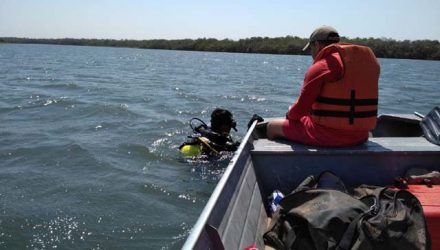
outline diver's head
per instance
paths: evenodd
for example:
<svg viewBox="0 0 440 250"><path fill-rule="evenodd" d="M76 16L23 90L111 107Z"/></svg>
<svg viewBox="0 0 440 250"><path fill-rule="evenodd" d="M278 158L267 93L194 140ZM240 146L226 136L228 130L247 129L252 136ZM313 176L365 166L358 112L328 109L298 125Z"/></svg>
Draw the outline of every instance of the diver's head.
<svg viewBox="0 0 440 250"><path fill-rule="evenodd" d="M227 134L231 133L230 132L231 128L237 131L236 127L236 123L231 112L225 109L217 108L211 113L211 127L212 131L222 134L226 133Z"/></svg>

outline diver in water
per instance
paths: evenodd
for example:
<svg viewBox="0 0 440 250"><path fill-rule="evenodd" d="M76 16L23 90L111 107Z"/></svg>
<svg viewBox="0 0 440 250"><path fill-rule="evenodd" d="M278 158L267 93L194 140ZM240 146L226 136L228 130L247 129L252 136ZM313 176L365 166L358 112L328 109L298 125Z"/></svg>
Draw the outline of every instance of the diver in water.
<svg viewBox="0 0 440 250"><path fill-rule="evenodd" d="M190 126L195 135L189 136L189 140L182 144L179 148L180 152L187 156L197 156L202 154L214 156L223 151L228 151L232 152L237 150L240 142L234 141L230 135L231 128L237 131L236 127L236 123L231 112L225 109L217 108L211 113L211 122L210 127L199 118L192 118L190 121ZM193 122L197 121L201 123L200 125L194 127Z"/></svg>

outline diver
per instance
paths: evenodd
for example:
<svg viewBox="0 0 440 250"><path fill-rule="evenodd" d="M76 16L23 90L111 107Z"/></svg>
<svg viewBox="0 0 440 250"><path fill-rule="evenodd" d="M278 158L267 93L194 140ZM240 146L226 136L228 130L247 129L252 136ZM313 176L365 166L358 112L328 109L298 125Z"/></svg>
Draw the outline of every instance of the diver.
<svg viewBox="0 0 440 250"><path fill-rule="evenodd" d="M237 150L240 142L233 140L230 134L231 128L237 132L236 123L231 112L225 109L217 108L211 113L211 120L210 127L199 118L192 118L189 122L194 135L188 136L189 140L183 143L179 148L180 152L185 156L190 157L201 155L216 156L220 154L220 152L225 151L233 152ZM195 121L199 121L200 125L196 126L194 124Z"/></svg>

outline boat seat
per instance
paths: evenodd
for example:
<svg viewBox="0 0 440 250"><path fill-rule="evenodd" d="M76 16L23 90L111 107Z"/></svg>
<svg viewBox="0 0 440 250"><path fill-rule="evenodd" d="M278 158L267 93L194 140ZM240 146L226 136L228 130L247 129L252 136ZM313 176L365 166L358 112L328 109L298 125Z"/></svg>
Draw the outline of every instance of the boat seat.
<svg viewBox="0 0 440 250"><path fill-rule="evenodd" d="M292 190L308 175L318 176L322 171L330 171L340 176L348 184L354 186L362 184L377 185L385 185L392 184L395 178L404 175L409 168L439 169L438 160L440 156L440 146L431 143L422 137L370 137L368 141L358 146L341 148L316 147L304 145L285 140L278 140L258 139L254 141L254 147L251 151L251 156L257 173L261 173L272 176L272 178L265 178L261 175L260 187L265 198L274 190L278 189L285 193ZM288 184L280 188L279 183Z"/></svg>
<svg viewBox="0 0 440 250"><path fill-rule="evenodd" d="M264 154L270 153L271 154L302 154L300 155L309 154L383 154L398 154L402 152L440 152L440 147L429 142L424 137L372 137L366 142L360 145L351 147L334 148L326 147L309 146L285 140L277 140L261 139L255 140L252 152L253 155Z"/></svg>

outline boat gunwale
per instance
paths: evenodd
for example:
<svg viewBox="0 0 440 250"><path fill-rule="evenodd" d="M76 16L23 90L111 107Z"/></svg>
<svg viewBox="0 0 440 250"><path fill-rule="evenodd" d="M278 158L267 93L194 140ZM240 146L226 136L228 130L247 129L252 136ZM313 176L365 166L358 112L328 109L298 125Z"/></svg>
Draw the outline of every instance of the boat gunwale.
<svg viewBox="0 0 440 250"><path fill-rule="evenodd" d="M254 128L256 127L257 121L254 122L249 128L238 149L231 160L221 178L215 188L208 201L197 220L183 246L182 249L193 249L202 233L204 230L206 224L207 224L213 210L218 201L220 196L225 188L228 181L240 157L243 157L242 153L249 142L251 138Z"/></svg>

